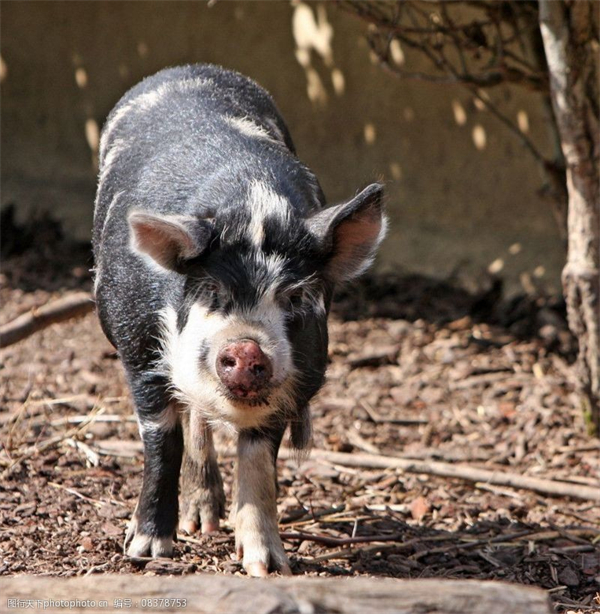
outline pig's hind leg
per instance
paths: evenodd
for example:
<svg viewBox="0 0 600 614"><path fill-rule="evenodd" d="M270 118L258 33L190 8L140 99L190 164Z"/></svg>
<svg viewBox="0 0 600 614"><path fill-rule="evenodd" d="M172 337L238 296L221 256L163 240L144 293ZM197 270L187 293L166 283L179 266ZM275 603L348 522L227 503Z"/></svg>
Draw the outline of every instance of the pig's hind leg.
<svg viewBox="0 0 600 614"><path fill-rule="evenodd" d="M200 526L202 533L210 533L219 529L219 519L224 517L225 499L222 480L213 443L212 431L209 425L193 410L187 410L182 415L185 445L181 477L181 506L179 526L181 530L191 534L197 531Z"/></svg>
<svg viewBox="0 0 600 614"><path fill-rule="evenodd" d="M238 443L238 458L234 504L236 548L238 557L242 558L245 571L252 576L267 576L269 571L278 571L285 575L291 575L289 564L279 535L276 504L277 488L275 461L283 432L282 428L271 431L266 429L245 431L240 432Z"/></svg>
<svg viewBox="0 0 600 614"><path fill-rule="evenodd" d="M150 556L155 557L165 557L172 556L173 544L178 518L178 482L183 450L183 434L176 403L171 400L167 391L168 387L162 377L154 374L134 374L129 370L128 376L136 407L142 440L144 445L144 466L142 487L135 513L129 526L125 540L126 554L132 557Z"/></svg>

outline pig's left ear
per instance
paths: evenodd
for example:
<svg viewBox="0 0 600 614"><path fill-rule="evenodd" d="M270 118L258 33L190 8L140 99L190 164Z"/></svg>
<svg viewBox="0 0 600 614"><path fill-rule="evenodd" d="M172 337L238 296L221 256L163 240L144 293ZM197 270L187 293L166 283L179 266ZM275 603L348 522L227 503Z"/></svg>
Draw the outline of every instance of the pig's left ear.
<svg viewBox="0 0 600 614"><path fill-rule="evenodd" d="M321 241L327 256L326 274L334 282L346 281L363 273L371 264L377 249L385 235L387 223L383 210L383 186L379 184L371 184L350 201L323 210L314 215L307 221L309 228Z"/></svg>
<svg viewBox="0 0 600 614"><path fill-rule="evenodd" d="M197 257L209 246L212 235L212 226L208 221L194 217L170 215L163 216L143 211L135 211L129 214L128 220L130 225L133 249L149 256L161 267L179 272L182 264L187 260Z"/></svg>

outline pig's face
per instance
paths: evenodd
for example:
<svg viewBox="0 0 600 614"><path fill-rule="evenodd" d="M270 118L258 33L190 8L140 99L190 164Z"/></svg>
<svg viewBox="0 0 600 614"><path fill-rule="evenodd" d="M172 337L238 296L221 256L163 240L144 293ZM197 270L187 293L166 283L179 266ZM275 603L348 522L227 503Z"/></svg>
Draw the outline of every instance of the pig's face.
<svg viewBox="0 0 600 614"><path fill-rule="evenodd" d="M168 307L165 313L165 358L175 390L193 407L201 411L211 420L231 423L241 428L260 426L273 411L286 411L294 407L295 370L292 344L288 336L288 324L296 318L326 317L321 287L317 287L317 280L295 275L297 282L288 278L293 262L279 254L268 255L242 240L229 243L223 235L212 243L211 251L194 263L189 263L184 304L177 310Z"/></svg>
<svg viewBox="0 0 600 614"><path fill-rule="evenodd" d="M334 284L356 275L365 268L383 234L380 186L371 186L352 201L319 212L307 219L298 218L289 203L262 184L255 183L250 186L247 206L228 210L210 219L159 216L138 211L130 215L134 248L162 267L185 276L184 300L180 304L167 306L161 314L163 325L161 367L167 371L176 396L211 422L242 428L261 427L274 412L291 412L297 405L298 389L306 383L296 367L301 349L289 331L298 331L308 319L326 319L326 301Z"/></svg>

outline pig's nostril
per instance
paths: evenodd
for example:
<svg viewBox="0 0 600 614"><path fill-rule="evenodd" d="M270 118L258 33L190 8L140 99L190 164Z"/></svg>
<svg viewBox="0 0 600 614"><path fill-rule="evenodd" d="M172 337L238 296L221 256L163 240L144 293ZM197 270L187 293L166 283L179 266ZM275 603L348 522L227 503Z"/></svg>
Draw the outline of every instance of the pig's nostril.
<svg viewBox="0 0 600 614"><path fill-rule="evenodd" d="M270 360L254 340L240 340L229 344L222 348L217 358L216 365L217 374L222 383L238 398L255 398L266 391L267 386L272 377L273 369Z"/></svg>
<svg viewBox="0 0 600 614"><path fill-rule="evenodd" d="M234 357L226 356L221 359L221 365L226 368L233 368L235 367L237 363Z"/></svg>

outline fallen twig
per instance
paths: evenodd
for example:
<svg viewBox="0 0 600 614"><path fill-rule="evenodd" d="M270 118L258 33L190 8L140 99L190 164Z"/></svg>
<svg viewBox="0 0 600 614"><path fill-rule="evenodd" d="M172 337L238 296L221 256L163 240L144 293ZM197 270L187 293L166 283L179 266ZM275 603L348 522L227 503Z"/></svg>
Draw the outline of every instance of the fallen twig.
<svg viewBox="0 0 600 614"><path fill-rule="evenodd" d="M330 536L306 533L293 533L281 532L280 535L283 540L294 541L310 541L322 544L326 546L345 546L362 543L373 543L396 542L391 547L404 549L428 541L443 541L451 539L448 535L435 536L413 539L402 542L403 534L365 536L338 538ZM491 544L508 543L515 541L544 541L561 536L563 532L557 531L522 530L522 531L474 540L469 536L470 541L464 541L446 546L434 548L418 552L411 556L411 559L417 560L429 555L450 552L458 550L470 549ZM330 558L346 558L354 553L351 549L345 549L314 558L315 561L321 561ZM582 529L574 529L563 536L573 539L580 534L590 535L594 530ZM382 549L377 545L364 550L366 551ZM497 561L492 562L483 554L484 559L497 566ZM586 548L592 547L591 544L587 544ZM389 548L390 544L384 547ZM455 541L458 536L454 536Z"/></svg>
<svg viewBox="0 0 600 614"><path fill-rule="evenodd" d="M103 502L83 494L76 490L54 482L48 482L49 485L55 488L63 490L79 498L92 504L97 507L101 507L105 504Z"/></svg>
<svg viewBox="0 0 600 614"><path fill-rule="evenodd" d="M409 473L426 474L466 480L470 482L510 487L537 492L553 496L562 496L593 501L600 501L600 486L596 488L589 486L531 477L509 472L493 471L464 465L446 463L368 454L344 453L313 449L310 458L344 466L377 469L398 469ZM282 447L279 452L279 458L285 460L295 460L297 457L295 451ZM220 456L225 457L234 455L235 451L228 449L218 450ZM142 450L141 442L129 442L133 451ZM108 442L103 442L104 447Z"/></svg>
<svg viewBox="0 0 600 614"><path fill-rule="evenodd" d="M83 453L87 460L92 466L97 467L99 466L99 456L97 452L96 452L83 442L70 438L65 440L67 444L78 450Z"/></svg>
<svg viewBox="0 0 600 614"><path fill-rule="evenodd" d="M461 390L478 386L487 386L496 382L505 381L510 382L511 387L522 387L525 382L527 382L527 376L518 374L511 374L504 371L496 371L479 375L474 375L455 382L450 384L450 390Z"/></svg>
<svg viewBox="0 0 600 614"><path fill-rule="evenodd" d="M199 545L204 546L206 545L206 539L204 540L198 539L185 534L179 531L176 536L177 540L183 542L187 543L191 543L195 545Z"/></svg>
<svg viewBox="0 0 600 614"><path fill-rule="evenodd" d="M402 534L364 536L340 538L324 535L305 533L280 532L281 540L292 541L310 541L322 544L326 546L341 546L362 543L387 542L391 541L399 543L403 536Z"/></svg>
<svg viewBox="0 0 600 614"><path fill-rule="evenodd" d="M595 552L596 548L591 544L586 544L584 545L580 545L563 547L559 547L549 548L548 551L552 553L565 554L572 554L586 552Z"/></svg>
<svg viewBox="0 0 600 614"><path fill-rule="evenodd" d="M360 401L360 405L365 411L371 421L378 424L385 423L394 424L402 426L416 426L428 424L428 420L423 418L397 418L382 416L377 413L365 400Z"/></svg>
<svg viewBox="0 0 600 614"><path fill-rule="evenodd" d="M57 435L46 440L38 444L29 447L17 458L16 458L4 469L0 475L0 479L4 479L19 465L24 461L42 452L59 444L60 443L84 432L90 424L94 422L95 418L103 412L105 408L99 408L99 410L90 414L88 420L62 434Z"/></svg>
<svg viewBox="0 0 600 614"><path fill-rule="evenodd" d="M361 553L379 552L394 549L400 549L409 548L417 544L421 544L424 542L433 542L446 541L452 538L448 534L428 536L411 539L405 542L389 543L382 543L360 548ZM325 553L311 558L311 562L321 562L332 559L342 559L351 558L356 554L356 550L349 548L343 548L341 549ZM411 559L407 559L409 562Z"/></svg>
<svg viewBox="0 0 600 614"><path fill-rule="evenodd" d="M93 450L98 454L108 456L127 458L135 458L139 456L143 453L143 445L141 441L135 440L101 440L93 446Z"/></svg>
<svg viewBox="0 0 600 614"><path fill-rule="evenodd" d="M27 338L36 332L56 323L87 314L94 309L94 302L90 293L78 292L33 309L10 322L0 327L0 348L3 348Z"/></svg>
<svg viewBox="0 0 600 614"><path fill-rule="evenodd" d="M358 430L354 428L350 428L347 432L347 436L350 443L354 446L368 453L373 454L380 454L381 452L378 448L368 441L362 437Z"/></svg>
<svg viewBox="0 0 600 614"><path fill-rule="evenodd" d="M502 496L509 497L522 501L522 497L518 493L508 490L496 487L492 485L478 482L474 486L479 489L494 493L494 494Z"/></svg>
<svg viewBox="0 0 600 614"><path fill-rule="evenodd" d="M374 505L365 505L366 509L370 511L387 511L398 512L403 514L407 514L410 512L409 505L405 504L376 504Z"/></svg>
<svg viewBox="0 0 600 614"><path fill-rule="evenodd" d="M37 420L32 423L32 426L38 426L48 424L53 427L57 427L69 425L74 425L81 424L87 421L88 417L86 416L71 416L67 417L61 418L48 422L44 420ZM109 415L98 416L94 422L109 423L136 423L138 419L134 416L125 416L113 414L107 414Z"/></svg>
<svg viewBox="0 0 600 614"><path fill-rule="evenodd" d="M411 473L427 474L497 485L530 490L553 496L564 496L587 500L600 501L600 488L526 476L514 473L488 470L468 466L432 461L423 461L378 455L341 453L323 450L313 450L311 454L312 458L346 466L379 469L395 468ZM293 457L293 452L287 449L280 449L279 458L289 459Z"/></svg>
<svg viewBox="0 0 600 614"><path fill-rule="evenodd" d="M568 453L572 454L576 453L593 451L598 452L600 451L600 442L594 442L589 444L578 446L563 446L558 448L558 452L564 453Z"/></svg>
<svg viewBox="0 0 600 614"><path fill-rule="evenodd" d="M464 543L457 544L420 551L412 555L411 558L416 560L432 554L438 554L452 552L459 550L469 549L494 543L506 542L510 542L515 540L533 542L550 540L562 536L562 532L558 531L549 531L527 530L516 533L503 535L499 535L493 538L486 538ZM568 534L574 536L584 534L588 535L593 534L595 530L581 529L568 530Z"/></svg>
<svg viewBox="0 0 600 614"><path fill-rule="evenodd" d="M375 367L388 364L393 364L396 362L399 351L398 346L392 346L370 353L370 354L348 359L348 364L351 369L354 369L364 367Z"/></svg>
<svg viewBox="0 0 600 614"><path fill-rule="evenodd" d="M301 515L294 515L285 517L280 520L280 524L299 525L314 522L325 517L336 517L345 512L345 504L334 506L321 511L306 510L301 513Z"/></svg>

